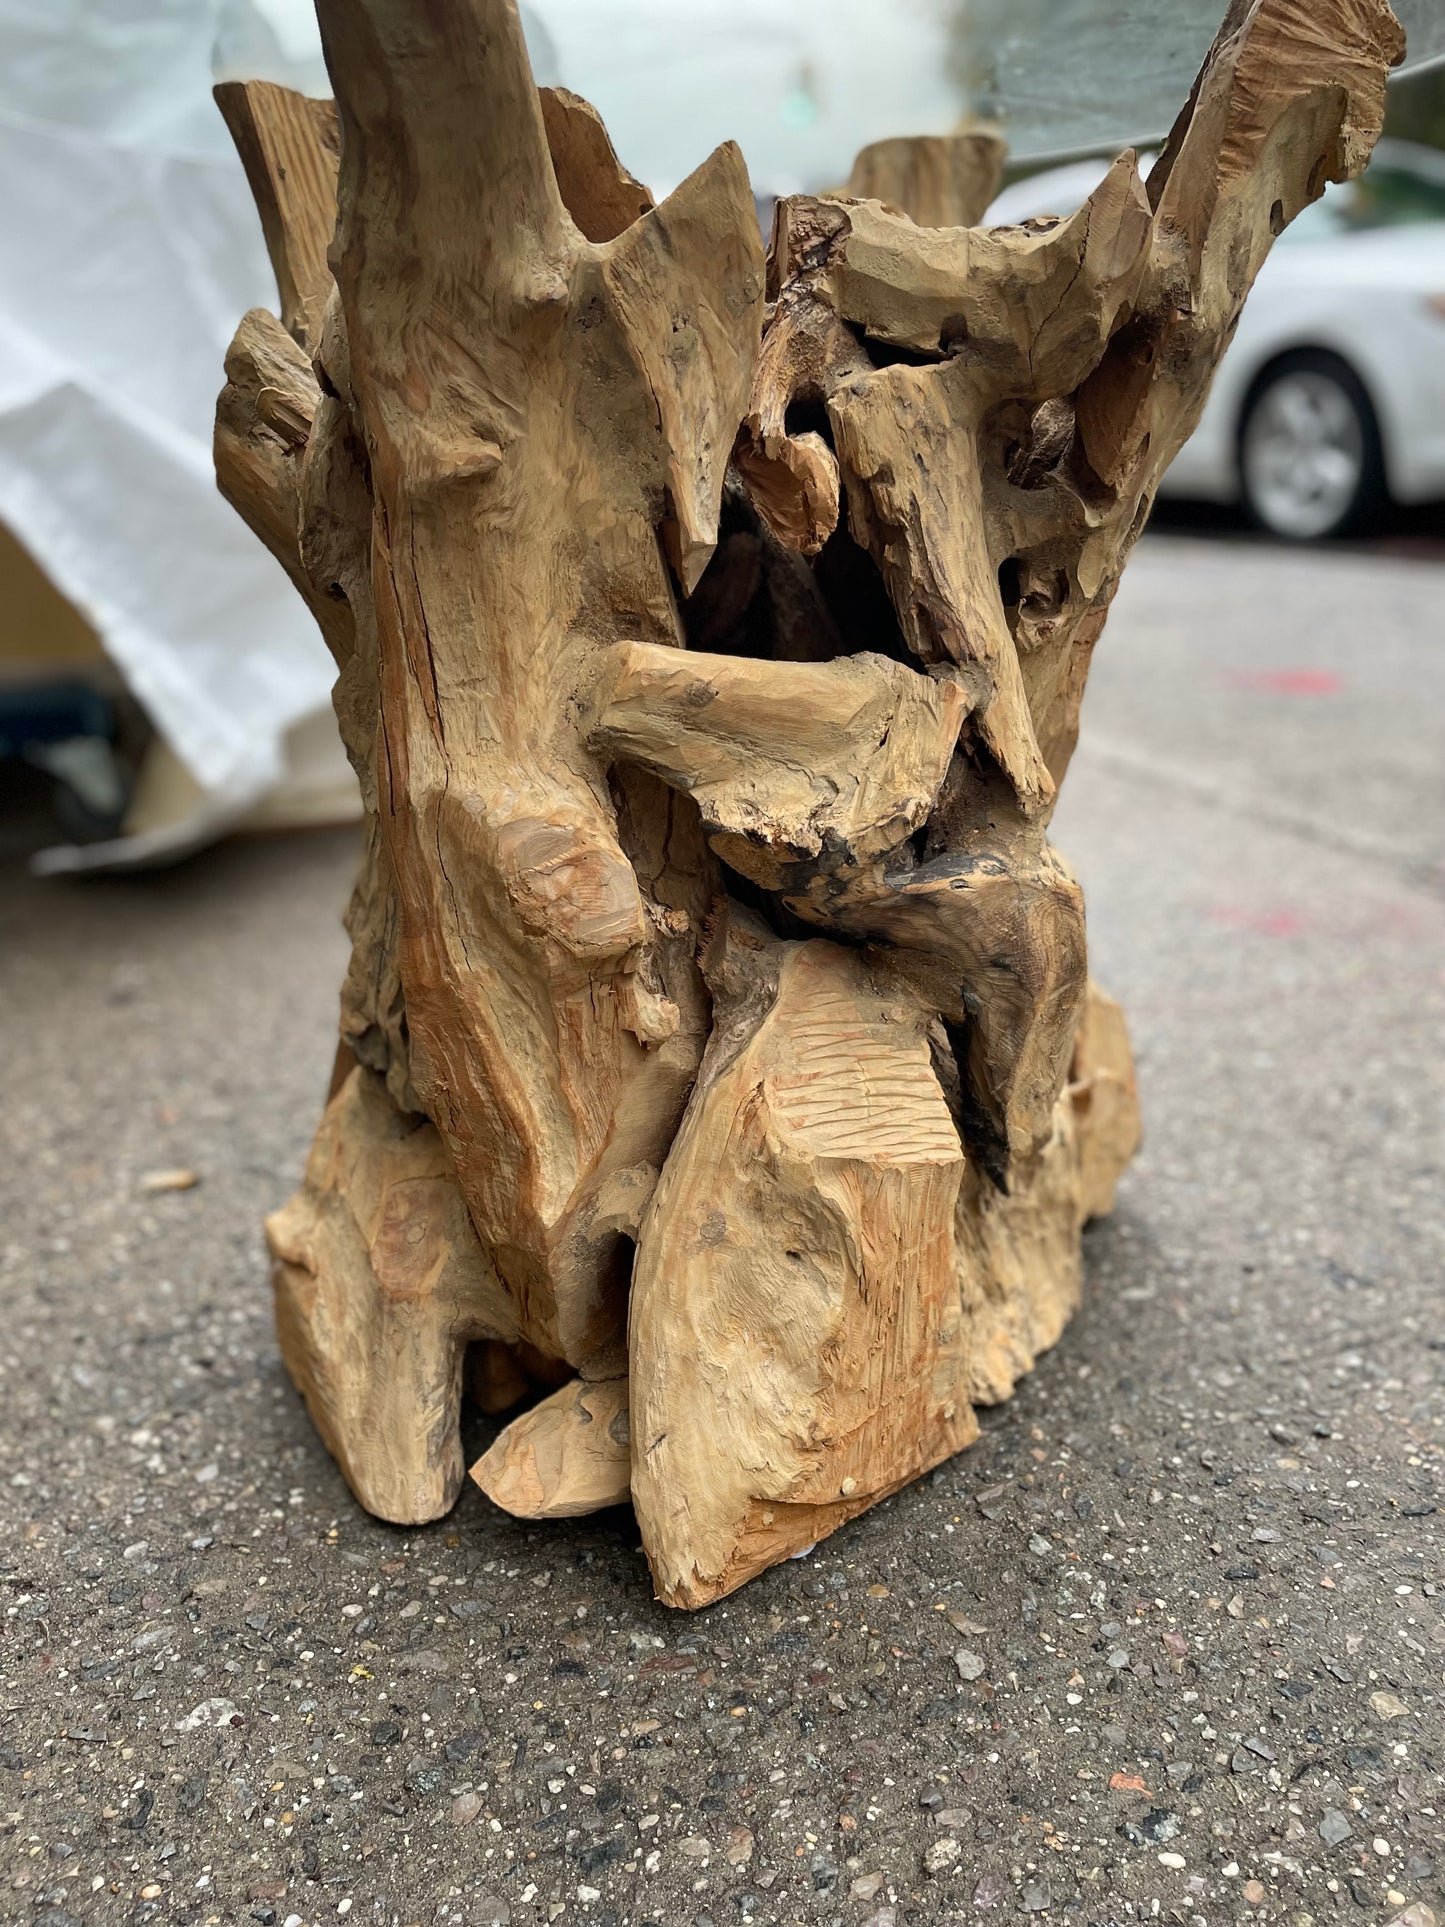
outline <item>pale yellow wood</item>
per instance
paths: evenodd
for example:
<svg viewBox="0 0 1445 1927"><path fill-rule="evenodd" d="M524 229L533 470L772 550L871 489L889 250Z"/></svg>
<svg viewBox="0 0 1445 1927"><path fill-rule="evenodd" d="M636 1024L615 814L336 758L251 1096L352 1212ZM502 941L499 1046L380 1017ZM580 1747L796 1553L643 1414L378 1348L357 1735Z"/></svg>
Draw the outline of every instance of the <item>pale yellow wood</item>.
<svg viewBox="0 0 1445 1927"><path fill-rule="evenodd" d="M284 1353L362 1501L394 1519L434 1517L458 1486L457 1391L469 1343L480 1402L515 1414L475 1472L494 1501L527 1517L564 1517L633 1496L660 1596L698 1606L821 1536L972 1438L975 1404L1006 1396L1078 1303L1082 1223L1110 1207L1139 1132L1123 1016L1088 984L1082 892L1047 831L1074 745L1089 660L1165 463L1192 429L1251 282L1285 222L1369 155L1400 34L1383 0L1238 0L1149 182L1124 155L1075 216L989 231L971 224L997 158L989 144L889 143L861 155L848 196L785 199L765 264L742 156L725 145L655 208L585 100L534 87L513 0L320 0L337 109L252 87L228 98L277 269L285 322L248 315L229 354L215 442L220 483L308 600L337 659L336 713L369 810L333 1088L301 1192L271 1224Z"/></svg>
<svg viewBox="0 0 1445 1927"><path fill-rule="evenodd" d="M714 1030L691 1104L642 1229L631 1311L632 1493L659 1598L698 1607L814 1541L976 1436L954 1260L954 1212L965 1158L930 1059L927 1010L853 952L825 943L782 944L750 920L731 919L713 966Z"/></svg>
<svg viewBox="0 0 1445 1927"><path fill-rule="evenodd" d="M348 1075L323 1115L300 1192L267 1222L282 1353L323 1437L361 1500L375 1514L402 1524L441 1516L453 1504L464 1473L457 1421L465 1346L474 1339L510 1340L516 1337L515 1309L471 1226L446 1147L429 1121L399 1113L376 1074L359 1067Z"/></svg>
<svg viewBox="0 0 1445 1927"><path fill-rule="evenodd" d="M578 1378L546 1397L504 1429L487 1453L471 1468L471 1476L495 1504L516 1516L535 1519L582 1516L629 1500L631 1469L628 1382L625 1376L597 1381Z"/></svg>
<svg viewBox="0 0 1445 1927"><path fill-rule="evenodd" d="M617 157L601 117L591 104L566 88L552 87L538 89L545 133L560 196L575 224L588 241L611 241L655 205L650 191L630 174Z"/></svg>
<svg viewBox="0 0 1445 1927"><path fill-rule="evenodd" d="M1085 1220L1110 1214L1114 1208L1118 1180L1140 1147L1141 1129L1137 1086L1125 1016L1117 1002L1091 982L1074 1048L1067 1091L1077 1134L1080 1159L1080 1208Z"/></svg>
<svg viewBox="0 0 1445 1927"><path fill-rule="evenodd" d="M320 397L307 355L275 317L258 308L245 315L225 359L226 384L218 403L213 449L219 489L282 565L316 618L339 669L344 667L355 648L354 626L346 604L318 591L301 558L301 472Z"/></svg>
<svg viewBox="0 0 1445 1927"><path fill-rule="evenodd" d="M214 447L218 486L286 570L313 614L339 668L334 700L344 745L360 784L366 817L364 853L346 921L353 943L351 966L342 989L337 1081L358 1060L377 1071L403 1111L418 1108L410 1077L403 994L398 965L399 913L390 862L377 819L376 750L378 692L376 625L369 584L370 492L365 477L367 460L349 397L320 390L309 357L321 349L329 311L335 342L335 292L327 257L335 222L338 136L334 106L266 83L226 83L216 95L247 169L281 295L284 324L259 309L245 316L226 359L227 384L218 403ZM343 356L333 353L337 379L344 384Z"/></svg>
<svg viewBox="0 0 1445 1927"><path fill-rule="evenodd" d="M876 199L907 214L919 227L970 227L980 222L999 189L1006 157L1006 143L999 130L974 126L946 136L895 137L871 143L858 151L846 188L850 198Z"/></svg>
<svg viewBox="0 0 1445 1927"><path fill-rule="evenodd" d="M222 82L213 92L245 168L277 278L283 325L306 350L312 350L319 339L323 314L332 283L326 256L335 223L339 135L334 105L264 81Z"/></svg>
<svg viewBox="0 0 1445 1927"><path fill-rule="evenodd" d="M1112 1210L1114 1185L1138 1146L1138 1111L1127 1035L1118 1005L1091 985L1068 1088L1057 1107L1050 1144L1019 1191L1010 1197L975 1175L964 1179L954 1213L956 1274L962 1337L945 1366L975 1403L996 1403L1057 1339L1081 1291L1078 1234L1084 1221ZM631 1496L630 1387L625 1378L592 1383L579 1379L543 1400L505 1429L471 1473L493 1502L521 1517L568 1517L624 1502ZM681 1308L689 1324L669 1329L666 1348L638 1342L643 1410L665 1425L680 1398L684 1429L718 1406L705 1381L691 1398L675 1384L691 1360L718 1359L712 1332L699 1340L694 1329L717 1311L705 1301L717 1274L747 1277L721 1236L708 1243L699 1235L681 1275L640 1284L634 1316L665 1322ZM852 1516L857 1485L836 1503L781 1511L791 1536L770 1545L773 1557L793 1548L798 1534L821 1536ZM691 1509L698 1482L678 1477L670 1449L644 1466L640 1489L667 1507L685 1492ZM745 1520L730 1558L735 1566L768 1550L781 1508L773 1503ZM703 1175L698 1197L709 1230L726 1220L727 1193L709 1186L705 1146L668 1166L686 1193L688 1162L695 1159ZM748 1384L745 1370L726 1373L722 1404L760 1395L767 1410L779 1401L780 1385L772 1372L761 1387ZM766 1343L770 1278L753 1282L760 1306L727 1305L733 1320L754 1309L745 1331ZM811 1112L797 1136L815 1146L832 1068L810 1086ZM694 1574L681 1585L671 1603L696 1604L710 1588ZM780 1304L797 1314L799 1299L789 1257ZM921 1054L913 1049L913 1085L931 1102ZM827 1007L810 1000L806 1015L830 1038ZM874 1265L864 1284L879 1285L877 1239L858 1247ZM661 1388L647 1361L659 1355L672 1361ZM818 950L800 994L816 999ZM682 1449L709 1463L706 1440L689 1439ZM686 1209L669 1186L656 1211ZM724 1098L704 1097L715 1129ZM804 1350L809 1333L789 1332L789 1350ZM676 1220L657 1248L676 1251ZM780 1065L767 1094L774 1099L789 1067ZM887 1086L882 1112L893 1117L896 1091ZM509 1380L505 1401L520 1395L521 1375ZM513 1353L494 1345L498 1370ZM754 1418L746 1426L756 1440L765 1434ZM784 1128L798 1119L784 1100ZM932 1248L946 1267L942 1235ZM772 959L763 938L761 971ZM664 1547L680 1535L662 1528ZM682 1529L692 1545L692 1520ZM809 1446L824 1447L815 1430Z"/></svg>
<svg viewBox="0 0 1445 1927"><path fill-rule="evenodd" d="M968 703L961 686L949 677L930 679L879 656L860 655L820 664L766 662L625 643L613 646L604 668L593 740L618 759L646 769L687 794L698 807L711 846L734 870L769 889L783 890L794 867L834 847L854 861L893 850L925 821L946 775Z"/></svg>
<svg viewBox="0 0 1445 1927"><path fill-rule="evenodd" d="M1073 217L1004 229L926 228L874 201L784 200L777 209L769 279L776 298L738 451L757 507L779 540L807 551L826 539L835 500L846 500L849 536L869 550L888 588L905 645L920 662L957 664L972 707L917 863L885 860L841 876L831 857L790 881L789 906L812 922L899 946L952 1022L969 1065L962 1122L971 1148L998 1177L1044 1146L1079 1019L1085 972L1082 901L1044 836L1073 744L1089 657L1165 464L1193 428L1244 297L1276 234L1331 176L1356 170L1380 120L1384 73L1401 40L1383 0L1329 0L1308 19L1286 0L1235 7L1147 188L1127 153ZM811 427L787 430L797 407L826 411L831 447Z"/></svg>
<svg viewBox="0 0 1445 1927"><path fill-rule="evenodd" d="M715 539L726 456L745 401L761 321L762 259L751 194L738 150L724 146L659 207L604 244L586 242L565 213L514 8L494 0L428 6L420 37L415 9L393 0L325 0L319 11L342 124L341 211L334 251L349 384L371 459L371 587L377 615L385 763L379 766L380 813L401 907L400 963L415 1091L450 1145L475 1220L518 1301L526 1335L579 1365L622 1330L627 1256L617 1231L595 1234L601 1197L622 1172L660 1167L700 1054L707 1015L685 923L642 883L622 844L606 765L587 748L580 700L622 621L637 640L675 644L680 633L665 547L684 589L696 580Z"/></svg>
<svg viewBox="0 0 1445 1927"><path fill-rule="evenodd" d="M1118 1005L1091 983L1073 1049L1067 1086L1054 1107L1049 1137L1040 1155L1019 1170L1007 1192L989 1182L985 1173L972 1168L961 1187L955 1223L959 1290L969 1331L970 1395L975 1403L994 1403L1007 1396L1041 1353L1056 1343L1082 1292L1080 1231L1088 1220L1113 1210L1116 1184L1138 1148L1140 1132L1137 1092L1127 1031Z"/></svg>

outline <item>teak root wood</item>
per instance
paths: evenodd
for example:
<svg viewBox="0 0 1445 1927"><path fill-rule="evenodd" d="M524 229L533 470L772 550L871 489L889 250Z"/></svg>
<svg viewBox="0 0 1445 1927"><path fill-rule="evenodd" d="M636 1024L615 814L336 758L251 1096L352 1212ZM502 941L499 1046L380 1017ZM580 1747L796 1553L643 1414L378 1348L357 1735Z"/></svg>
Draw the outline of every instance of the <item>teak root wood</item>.
<svg viewBox="0 0 1445 1927"><path fill-rule="evenodd" d="M463 1382L490 1412L522 1407L472 1472L494 1502L526 1518L567 1517L632 1498L660 1598L699 1607L809 1544L973 1439L976 1405L1007 1396L1078 1302L1082 1223L1109 1208L1139 1127L1120 1011L1088 982L1081 891L1046 831L1075 742L1088 661L1164 468L1193 428L1250 284L1283 226L1369 157L1402 36L1384 0L1237 0L1147 181L1126 153L1075 215L991 231L977 226L1000 156L986 133L865 149L844 194L781 201L765 257L742 155L724 145L659 205L620 162L589 103L533 84L513 0L319 0L335 107L258 83L219 89L271 246L283 312L248 314L229 353L215 436L219 483L306 598L337 661L336 709L368 810L332 1092L300 1192L268 1225L284 1358L362 1504L399 1523L438 1517L458 1496Z"/></svg>

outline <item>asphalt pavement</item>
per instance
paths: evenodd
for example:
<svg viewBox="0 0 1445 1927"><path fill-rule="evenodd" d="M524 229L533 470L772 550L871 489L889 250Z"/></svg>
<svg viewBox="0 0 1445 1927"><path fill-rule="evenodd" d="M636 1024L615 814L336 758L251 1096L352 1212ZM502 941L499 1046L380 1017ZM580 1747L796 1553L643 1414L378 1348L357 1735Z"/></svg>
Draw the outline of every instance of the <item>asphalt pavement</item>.
<svg viewBox="0 0 1445 1927"><path fill-rule="evenodd" d="M1086 883L1096 976L1126 1004L1138 1052L1147 1139L1113 1218L1087 1233L1088 1302L1062 1342L965 1455L727 1602L690 1618L654 1605L630 1513L535 1527L507 1520L470 1487L448 1522L406 1533L363 1516L318 1441L276 1357L259 1223L296 1183L330 1068L351 834L237 842L161 875L66 884L0 874L0 1921L22 1923L323 1923L708 1927L1008 1920L1353 1923L1445 1919L1445 1186L1445 564L1428 552L1296 553L1170 534L1142 544L1101 647L1056 834ZM146 1189L164 1169L194 1171L192 1189Z"/></svg>

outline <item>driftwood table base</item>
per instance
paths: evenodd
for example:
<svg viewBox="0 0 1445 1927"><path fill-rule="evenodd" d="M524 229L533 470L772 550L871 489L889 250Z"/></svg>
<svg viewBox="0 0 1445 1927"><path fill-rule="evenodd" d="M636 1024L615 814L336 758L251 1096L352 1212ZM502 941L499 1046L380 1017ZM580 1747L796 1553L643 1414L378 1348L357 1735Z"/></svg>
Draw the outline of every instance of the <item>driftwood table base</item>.
<svg viewBox="0 0 1445 1927"><path fill-rule="evenodd" d="M255 83L219 89L271 246L283 312L248 314L229 353L215 436L219 484L292 576L337 659L336 710L368 811L333 1087L299 1193L268 1224L284 1358L361 1503L403 1524L440 1517L458 1497L462 1392L510 1420L472 1474L497 1506L543 1520L632 1500L660 1598L696 1608L803 1548L973 1440L976 1406L1007 1396L1078 1303L1082 1224L1108 1209L1139 1132L1123 1016L1088 980L1081 891L1046 830L1074 744L1089 659L1162 471L1194 426L1254 275L1284 224L1369 157L1400 32L1382 0L1237 0L1148 182L1125 155L1075 216L999 230L974 226L998 176L999 144L983 133L865 149L845 193L780 202L766 256L741 155L723 146L660 205L624 168L587 102L533 85L512 0L320 0L335 106Z"/></svg>

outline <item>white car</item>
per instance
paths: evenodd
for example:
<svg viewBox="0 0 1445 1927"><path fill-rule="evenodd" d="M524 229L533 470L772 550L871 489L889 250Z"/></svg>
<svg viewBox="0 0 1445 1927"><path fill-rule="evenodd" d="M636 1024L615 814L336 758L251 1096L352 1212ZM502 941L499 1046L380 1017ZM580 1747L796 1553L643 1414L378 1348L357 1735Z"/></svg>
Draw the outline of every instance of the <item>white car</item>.
<svg viewBox="0 0 1445 1927"><path fill-rule="evenodd" d="M1365 173L1356 181L1331 187L1284 232L1258 277L1195 434L1174 461L1160 492L1242 506L1256 524L1282 538L1315 541L1367 526L1389 502L1415 504L1445 497L1445 152L1383 139ZM1103 163L1089 160L1024 179L1002 192L985 217L991 225L1074 211L1103 176Z"/></svg>

